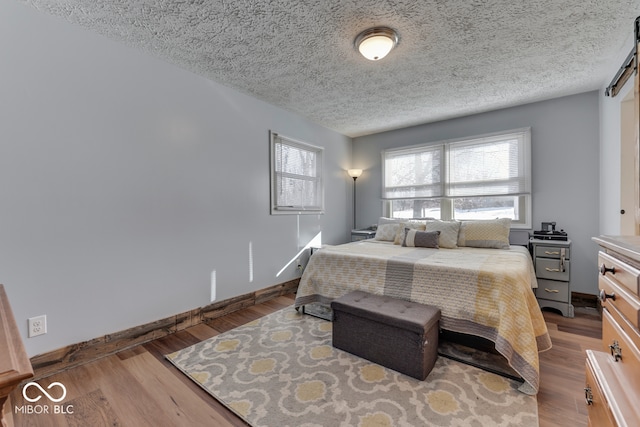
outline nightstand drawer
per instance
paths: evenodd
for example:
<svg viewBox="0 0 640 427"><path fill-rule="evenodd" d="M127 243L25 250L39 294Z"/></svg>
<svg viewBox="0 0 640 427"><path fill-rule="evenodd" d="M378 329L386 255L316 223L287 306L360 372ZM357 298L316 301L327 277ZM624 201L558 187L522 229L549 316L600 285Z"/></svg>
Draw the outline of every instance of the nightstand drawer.
<svg viewBox="0 0 640 427"><path fill-rule="evenodd" d="M538 278L562 281L569 281L570 261L564 260L564 266L562 266L560 260L545 258L536 258L535 268L536 270L536 275Z"/></svg>
<svg viewBox="0 0 640 427"><path fill-rule="evenodd" d="M352 234L351 237L351 241L353 242L357 241L366 240L372 238L372 237L365 235L356 234Z"/></svg>
<svg viewBox="0 0 640 427"><path fill-rule="evenodd" d="M555 281L542 279L538 279L538 288L534 290L536 297L554 301L567 302L569 301L569 283L567 282Z"/></svg>
<svg viewBox="0 0 640 427"><path fill-rule="evenodd" d="M562 249L565 253L565 259L570 259L570 248L565 247L553 246L536 245L535 252L535 257L561 259Z"/></svg>
<svg viewBox="0 0 640 427"><path fill-rule="evenodd" d="M366 228L368 229L353 229L351 232L351 241L353 242L362 240L371 239L375 238L376 232L377 231L370 228Z"/></svg>

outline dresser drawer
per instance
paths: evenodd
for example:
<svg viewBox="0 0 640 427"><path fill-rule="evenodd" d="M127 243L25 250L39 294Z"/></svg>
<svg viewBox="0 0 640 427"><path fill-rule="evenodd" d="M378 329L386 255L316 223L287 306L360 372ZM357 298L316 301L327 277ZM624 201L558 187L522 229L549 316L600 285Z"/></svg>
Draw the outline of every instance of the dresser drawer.
<svg viewBox="0 0 640 427"><path fill-rule="evenodd" d="M609 275L604 276L600 275L598 281L600 292L600 301L604 307L613 306L633 325L637 328L640 326L640 300L637 295L630 293L627 288L623 287L617 282L611 279Z"/></svg>
<svg viewBox="0 0 640 427"><path fill-rule="evenodd" d="M616 425L609 407L608 403L603 394L602 387L596 378L602 379L602 372L593 352L587 349L585 391L585 402L587 407L589 422L589 426L594 427L615 427Z"/></svg>
<svg viewBox="0 0 640 427"><path fill-rule="evenodd" d="M569 302L569 283L565 282L550 280L542 279L538 279L538 287L535 291L535 297L550 300L564 302Z"/></svg>
<svg viewBox="0 0 640 427"><path fill-rule="evenodd" d="M633 267L603 252L599 252L598 263L600 270L600 275L606 277L628 289L632 293L636 295L640 295L640 271Z"/></svg>
<svg viewBox="0 0 640 427"><path fill-rule="evenodd" d="M603 309L603 326L602 337L603 350L609 353L609 359L617 371L622 374L625 378L632 379L640 378L640 352L633 342L620 326L615 321L607 309ZM627 392L640 396L640 381L635 380L630 382Z"/></svg>
<svg viewBox="0 0 640 427"><path fill-rule="evenodd" d="M603 352L587 350L585 393L585 397L589 419L589 426L594 427L621 426L630 427L640 425L640 410L638 404L638 394L628 388L633 380L628 377L618 368L618 364L612 361L610 356Z"/></svg>
<svg viewBox="0 0 640 427"><path fill-rule="evenodd" d="M612 305L609 305L604 308L613 319L614 322L623 330L633 343L638 350L640 350L640 331L635 326L631 324L627 318L623 315Z"/></svg>
<svg viewBox="0 0 640 427"><path fill-rule="evenodd" d="M536 270L536 275L538 278L562 281L569 281L570 261L564 261L564 268L562 268L560 259L536 258L535 268Z"/></svg>
<svg viewBox="0 0 640 427"><path fill-rule="evenodd" d="M560 259L562 254L562 249L565 253L565 259L570 259L570 248L567 247L563 248L556 246L552 246L536 245L534 257L549 258Z"/></svg>

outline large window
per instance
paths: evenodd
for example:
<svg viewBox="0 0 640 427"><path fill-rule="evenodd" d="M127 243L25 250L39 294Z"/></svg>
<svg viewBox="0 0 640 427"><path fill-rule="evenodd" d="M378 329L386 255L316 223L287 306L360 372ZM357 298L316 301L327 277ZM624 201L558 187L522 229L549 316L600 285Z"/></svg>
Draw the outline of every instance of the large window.
<svg viewBox="0 0 640 427"><path fill-rule="evenodd" d="M383 151L383 199L387 201L388 214L393 217L406 218L420 218L429 217L460 220L477 219L511 218L513 227L531 228L530 128L494 134L418 146Z"/></svg>
<svg viewBox="0 0 640 427"><path fill-rule="evenodd" d="M322 159L323 149L285 137L271 131L271 214L297 214L302 213L312 214L323 213L324 203L324 198L322 172Z"/></svg>

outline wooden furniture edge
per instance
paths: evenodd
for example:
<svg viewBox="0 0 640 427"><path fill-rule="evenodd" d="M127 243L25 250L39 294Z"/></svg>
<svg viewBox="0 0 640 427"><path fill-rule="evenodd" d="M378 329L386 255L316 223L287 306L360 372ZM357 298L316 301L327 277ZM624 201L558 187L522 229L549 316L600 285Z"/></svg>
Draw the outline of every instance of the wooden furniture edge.
<svg viewBox="0 0 640 427"><path fill-rule="evenodd" d="M8 425L4 417L4 405L10 393L23 381L30 378L34 375L32 367L28 358L6 293L3 285L0 283L0 425L4 427Z"/></svg>
<svg viewBox="0 0 640 427"><path fill-rule="evenodd" d="M608 253L611 251L616 253L622 256L622 260L629 263L636 268L639 264L640 254L637 249L640 244L640 236L612 236L602 235L597 237L592 237L592 240L597 243L600 247L605 249Z"/></svg>
<svg viewBox="0 0 640 427"><path fill-rule="evenodd" d="M296 291L300 278L289 281L211 304L162 319L83 342L69 345L59 349L32 357L31 361L35 374L35 379L40 379L96 360L129 348L172 334L201 323L210 321L238 310L258 304Z"/></svg>

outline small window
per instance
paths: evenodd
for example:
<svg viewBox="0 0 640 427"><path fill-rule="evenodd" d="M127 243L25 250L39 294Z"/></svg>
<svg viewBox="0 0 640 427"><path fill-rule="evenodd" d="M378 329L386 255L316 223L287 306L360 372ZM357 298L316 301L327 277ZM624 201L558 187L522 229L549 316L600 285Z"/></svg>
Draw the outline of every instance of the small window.
<svg viewBox="0 0 640 427"><path fill-rule="evenodd" d="M312 145L294 140L271 131L271 214L316 214L323 213L324 207L324 195L322 171L323 149Z"/></svg>

